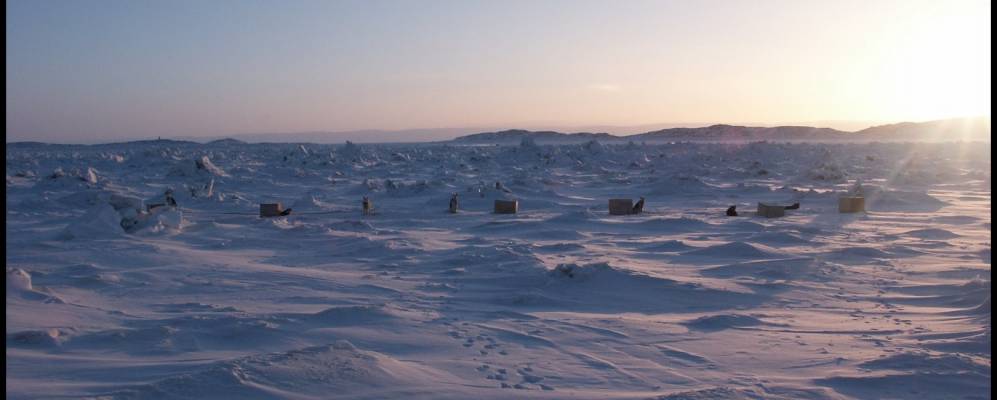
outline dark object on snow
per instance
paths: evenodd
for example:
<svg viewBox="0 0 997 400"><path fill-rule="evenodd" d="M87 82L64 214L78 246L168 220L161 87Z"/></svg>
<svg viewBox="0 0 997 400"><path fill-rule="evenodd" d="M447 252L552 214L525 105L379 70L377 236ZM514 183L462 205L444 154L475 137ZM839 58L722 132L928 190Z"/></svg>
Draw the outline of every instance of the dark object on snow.
<svg viewBox="0 0 997 400"><path fill-rule="evenodd" d="M628 198L626 199L609 199L608 207L610 215L628 215L632 213L633 209L633 200Z"/></svg>
<svg viewBox="0 0 997 400"><path fill-rule="evenodd" d="M518 211L518 200L495 200L494 205L494 213L499 214L516 214Z"/></svg>
<svg viewBox="0 0 997 400"><path fill-rule="evenodd" d="M449 204L449 212L452 213L457 213L458 209L458 193L454 192L451 197Z"/></svg>
<svg viewBox="0 0 997 400"><path fill-rule="evenodd" d="M632 212L632 214L638 214L642 213L645 202L645 201L644 197L640 197L640 198L637 202L633 207Z"/></svg>
<svg viewBox="0 0 997 400"><path fill-rule="evenodd" d="M864 197L855 196L853 197L843 197L839 198L839 213L850 213L865 212L865 206Z"/></svg>
<svg viewBox="0 0 997 400"><path fill-rule="evenodd" d="M282 216L286 216L290 214L292 210L293 209L289 208L288 209L281 211L279 215Z"/></svg>
<svg viewBox="0 0 997 400"><path fill-rule="evenodd" d="M569 278L574 278L575 274L575 270L576 266L572 264L560 264L551 271L550 275L556 275L559 273Z"/></svg>
<svg viewBox="0 0 997 400"><path fill-rule="evenodd" d="M726 211L726 215L729 216L738 216L738 214L736 211L736 205L729 207Z"/></svg>
<svg viewBox="0 0 997 400"><path fill-rule="evenodd" d="M785 209L788 210L794 210L799 209L800 205L801 204L797 202L792 205L789 206L785 206Z"/></svg>
<svg viewBox="0 0 997 400"><path fill-rule="evenodd" d="M362 200L362 215L371 215L373 210L372 203L367 196L364 196Z"/></svg>
<svg viewBox="0 0 997 400"><path fill-rule="evenodd" d="M281 203L260 203L260 212L259 216L262 218L267 217L274 217L284 215L283 212Z"/></svg>
<svg viewBox="0 0 997 400"><path fill-rule="evenodd" d="M762 203L758 203L757 215L762 216L768 218L781 217L785 215L785 211L786 207L779 205L770 205Z"/></svg>
<svg viewBox="0 0 997 400"><path fill-rule="evenodd" d="M172 207L176 207L177 203L174 198L172 189L168 189L165 193L166 204Z"/></svg>

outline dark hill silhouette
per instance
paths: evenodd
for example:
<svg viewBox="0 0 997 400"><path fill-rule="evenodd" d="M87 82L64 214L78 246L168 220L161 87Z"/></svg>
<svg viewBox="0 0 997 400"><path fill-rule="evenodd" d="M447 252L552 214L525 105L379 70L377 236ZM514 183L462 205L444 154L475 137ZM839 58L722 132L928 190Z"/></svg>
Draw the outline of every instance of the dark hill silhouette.
<svg viewBox="0 0 997 400"><path fill-rule="evenodd" d="M563 133L552 131L509 130L496 132L487 132L461 136L452 141L459 143L483 143L516 144L527 138L539 143L552 143L563 142L580 143L592 140L609 141L659 142L666 141L697 141L712 142L735 141L829 141L833 142L848 141L956 141L961 140L990 141L990 117L971 118L960 118L921 122L907 122L871 127L855 132L850 132L827 128L802 126L753 127L721 124L692 128L671 128L624 136L617 136L606 133Z"/></svg>

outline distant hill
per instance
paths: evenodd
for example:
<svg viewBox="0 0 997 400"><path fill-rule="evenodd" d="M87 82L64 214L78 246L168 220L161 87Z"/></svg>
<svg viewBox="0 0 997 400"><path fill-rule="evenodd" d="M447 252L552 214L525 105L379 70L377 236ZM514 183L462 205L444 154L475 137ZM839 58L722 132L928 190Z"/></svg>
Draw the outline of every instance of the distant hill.
<svg viewBox="0 0 997 400"><path fill-rule="evenodd" d="M142 140L119 142L102 143L94 144L59 144L31 141L15 142L7 143L6 146L12 148L27 148L49 146L90 147L127 144L146 145L150 144L174 146L189 146L200 145L199 143L191 141L166 139L153 139L151 140Z"/></svg>
<svg viewBox="0 0 997 400"><path fill-rule="evenodd" d="M802 126L753 127L721 124L694 128L668 128L633 135L617 136L606 133L563 133L551 131L510 130L472 134L455 138L452 142L468 144L517 144L527 137L538 143L568 143L595 140L610 142L615 141L653 142L672 141L693 141L714 142L737 141L817 141L828 142L861 141L990 141L990 119L986 117L939 120L915 123L909 122L871 127L855 132L850 132L827 128Z"/></svg>
<svg viewBox="0 0 997 400"><path fill-rule="evenodd" d="M247 142L240 140L229 138L219 139L210 141L204 144L209 145L238 145L247 144Z"/></svg>
<svg viewBox="0 0 997 400"><path fill-rule="evenodd" d="M902 140L925 141L948 141L955 140L990 141L991 122L989 117L978 117L974 118L964 118L940 120L917 123L907 122L877 126L864 129L855 133L871 140Z"/></svg>
<svg viewBox="0 0 997 400"><path fill-rule="evenodd" d="M854 139L854 134L829 128L821 128L802 126L755 127L725 125L712 125L707 127L695 128L671 128L634 135L626 136L627 140L644 141L660 141L664 140L675 141L739 141L778 140L799 140L803 141L826 140L836 141Z"/></svg>
<svg viewBox="0 0 997 400"><path fill-rule="evenodd" d="M340 144L350 141L357 143L413 143L422 142L445 141L456 136L471 133L483 128L431 128L429 129L380 130L366 130L326 132L285 132L240 134L223 137L212 137L186 138L198 140L230 139L250 143L302 143L325 144Z"/></svg>
<svg viewBox="0 0 997 400"><path fill-rule="evenodd" d="M518 144L525 138L529 138L539 143L566 142L583 142L591 140L609 140L620 139L620 137L611 135L607 133L590 133L586 132L576 133L562 133L554 131L533 131L515 129L495 132L487 132L457 137L452 141L460 143L475 143Z"/></svg>
<svg viewBox="0 0 997 400"><path fill-rule="evenodd" d="M90 145L98 147L105 145L129 144L138 145L149 145L172 146L195 146L200 145L200 143L186 140L164 139L153 139L149 140L140 140L114 143L98 144Z"/></svg>
<svg viewBox="0 0 997 400"><path fill-rule="evenodd" d="M42 142L32 141L21 141L19 142L14 142L6 143L6 147L15 148L26 148L44 146L52 146L56 144L51 144Z"/></svg>

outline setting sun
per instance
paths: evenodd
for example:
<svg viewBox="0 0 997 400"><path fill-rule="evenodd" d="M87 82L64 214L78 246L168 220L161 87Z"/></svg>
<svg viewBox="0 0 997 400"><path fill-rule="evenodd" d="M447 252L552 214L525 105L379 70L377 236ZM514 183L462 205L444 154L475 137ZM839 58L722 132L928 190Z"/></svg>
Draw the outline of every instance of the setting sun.
<svg viewBox="0 0 997 400"><path fill-rule="evenodd" d="M896 48L886 44L876 49L882 59L870 54L870 62L879 64L879 74L870 84L869 91L892 93L891 101L885 104L867 106L881 108L884 113L883 118L926 120L975 115L990 115L991 99L991 55L990 14L978 9L938 3L929 11L939 13L930 18L922 17L908 21L906 29L896 33L903 36L895 39Z"/></svg>

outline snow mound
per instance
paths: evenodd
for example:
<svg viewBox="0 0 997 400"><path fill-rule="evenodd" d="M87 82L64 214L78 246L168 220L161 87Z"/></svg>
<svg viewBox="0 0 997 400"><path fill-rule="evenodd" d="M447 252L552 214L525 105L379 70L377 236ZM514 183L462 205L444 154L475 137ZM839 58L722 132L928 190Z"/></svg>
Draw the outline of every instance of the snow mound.
<svg viewBox="0 0 997 400"><path fill-rule="evenodd" d="M280 329L280 325L284 320L271 317L258 318L218 313L208 314L188 313L183 316L174 318L125 321L124 327L117 327L80 334L62 344L64 348L79 350L111 350L117 352L148 356L177 354L201 351L224 350L251 350L263 346L282 345L292 341L287 332Z"/></svg>
<svg viewBox="0 0 997 400"><path fill-rule="evenodd" d="M545 220L545 223L552 224L577 225L586 223L597 216L594 213L586 209L587 210L572 211L563 213Z"/></svg>
<svg viewBox="0 0 997 400"><path fill-rule="evenodd" d="M884 211L901 210L916 211L914 210L933 211L949 204L926 193L911 191L887 190L870 190L866 198L867 209L874 211Z"/></svg>
<svg viewBox="0 0 997 400"><path fill-rule="evenodd" d="M68 225L64 232L66 236L71 239L102 238L113 237L126 233L121 225L122 217L109 203L101 203L87 210L85 214Z"/></svg>
<svg viewBox="0 0 997 400"><path fill-rule="evenodd" d="M911 352L898 354L862 363L858 366L871 370L896 370L927 371L943 373L957 371L969 371L990 375L990 365L975 362L972 358L958 354L950 354L936 355L925 352Z"/></svg>
<svg viewBox="0 0 997 400"><path fill-rule="evenodd" d="M710 224L697 219L684 217L678 218L655 218L637 223L644 229L654 232L667 232L671 233L690 232L701 232L713 228Z"/></svg>
<svg viewBox="0 0 997 400"><path fill-rule="evenodd" d="M602 154L606 152L606 147L601 143L597 140L593 139L581 145L589 154L597 155Z"/></svg>
<svg viewBox="0 0 997 400"><path fill-rule="evenodd" d="M20 268L7 268L6 275L7 282L6 285L6 290L8 302L8 307L10 301L16 298L47 303L64 304L64 301L59 297L49 294L47 289L43 290L38 290L33 284L33 280L30 273Z"/></svg>
<svg viewBox="0 0 997 400"><path fill-rule="evenodd" d="M572 279L579 281L585 281L593 278L599 276L627 274L612 267L606 263L598 263L596 264L581 265L575 264L560 264L550 271L549 276L556 279L561 279L565 278Z"/></svg>
<svg viewBox="0 0 997 400"><path fill-rule="evenodd" d="M99 193L94 193L87 198L89 202L96 203L82 215L72 222L64 229L62 238L67 239L110 238L126 233L154 233L181 229L183 222L182 212L176 207L161 206L146 210L144 200L132 197L113 194L109 196Z"/></svg>
<svg viewBox="0 0 997 400"><path fill-rule="evenodd" d="M702 270L701 274L706 276L726 278L739 277L746 277L758 279L777 280L785 280L794 279L800 276L813 272L814 264L813 259L807 258L798 258L795 259L755 261L732 264L709 268Z"/></svg>
<svg viewBox="0 0 997 400"><path fill-rule="evenodd" d="M84 172L81 177L84 181L90 184L97 184L98 178L97 172L95 169L88 167Z"/></svg>
<svg viewBox="0 0 997 400"><path fill-rule="evenodd" d="M62 205L74 208L89 208L107 201L109 196L105 191L88 189L74 192L65 196L59 197L56 201Z"/></svg>
<svg viewBox="0 0 997 400"><path fill-rule="evenodd" d="M450 379L449 375L418 364L400 361L380 353L358 349L348 341L341 340L329 345L310 347L286 352L256 355L225 362L220 362L195 372L182 374L111 394L119 398L268 398L325 397L332 393L364 393L375 398L385 396L395 392L410 392L415 388Z"/></svg>
<svg viewBox="0 0 997 400"><path fill-rule="evenodd" d="M759 385L755 387L713 387L675 392L652 398L656 400L756 400L760 399L775 400L821 399L836 397L828 394L826 389L814 388L772 387L768 385Z"/></svg>
<svg viewBox="0 0 997 400"><path fill-rule="evenodd" d="M777 253L759 248L758 246L743 242L731 242L725 244L706 247L682 253L684 255L690 256L705 257L730 258L769 258L778 256Z"/></svg>
<svg viewBox="0 0 997 400"><path fill-rule="evenodd" d="M877 248L871 247L858 246L854 247L850 247L837 250L829 253L829 255L841 258L847 258L851 259L858 258L889 258L893 256L891 254Z"/></svg>
<svg viewBox="0 0 997 400"><path fill-rule="evenodd" d="M818 181L843 182L848 176L840 166L832 162L822 162L815 165L807 171L807 178Z"/></svg>
<svg viewBox="0 0 997 400"><path fill-rule="evenodd" d="M970 373L951 371L944 373L913 371L905 371L891 374L866 374L859 376L837 376L828 378L816 379L815 383L832 388L836 392L852 398L879 398L902 399L911 398L934 399L951 399L954 392L965 393L979 393L981 398L987 398L991 388L989 374ZM971 396L966 396L962 398L974 398Z"/></svg>
<svg viewBox="0 0 997 400"><path fill-rule="evenodd" d="M780 245L791 246L813 245L815 244L812 240L805 239L795 234L784 232L763 232L752 235L747 239L756 243L779 246Z"/></svg>
<svg viewBox="0 0 997 400"><path fill-rule="evenodd" d="M333 325L351 325L371 323L383 323L392 319L398 318L398 315L389 308L382 305L359 305L357 306L348 306L332 307L317 313L308 316L309 321Z"/></svg>
<svg viewBox="0 0 997 400"><path fill-rule="evenodd" d="M8 347L31 347L50 348L59 346L63 340L62 333L59 329L52 328L45 330L33 330L21 331L7 334L7 343Z"/></svg>
<svg viewBox="0 0 997 400"><path fill-rule="evenodd" d="M655 179L649 186L648 193L652 195L675 195L693 193L704 193L713 188L698 176L687 173L677 173L662 179Z"/></svg>
<svg viewBox="0 0 997 400"><path fill-rule="evenodd" d="M547 271L547 279L540 290L530 294L541 299L532 306L562 308L569 304L576 308L611 312L615 310L625 310L653 313L673 311L709 310L726 309L738 304L753 304L763 297L751 292L711 288L700 283L680 281L640 271L612 266L606 263L583 264L565 263Z"/></svg>
<svg viewBox="0 0 997 400"><path fill-rule="evenodd" d="M954 390L963 393L979 393L981 397L987 397L990 392L990 362L956 353L944 354L935 354L927 352L915 351L896 354L860 363L859 367L865 372L858 376L840 376L817 380L820 384L830 386L840 393L859 398L951 398ZM987 340L986 354L989 354L989 333L982 339Z"/></svg>
<svg viewBox="0 0 997 400"><path fill-rule="evenodd" d="M223 177L228 176L224 171L212 163L208 156L203 156L199 159L183 161L173 167L168 174L168 176L190 177L213 176Z"/></svg>
<svg viewBox="0 0 997 400"><path fill-rule="evenodd" d="M675 289L686 290L696 289L697 285L689 284L683 284L670 279L653 276L612 266L607 263L579 264L571 263L559 264L547 273L550 283L561 283L575 285L583 285L591 290L600 291L606 290L615 291L622 287L628 288L628 293L620 293L627 296L643 291L666 291Z"/></svg>
<svg viewBox="0 0 997 400"><path fill-rule="evenodd" d="M556 253L566 253L576 251L582 251L586 249L586 247L582 245L574 243L565 242L563 243L558 243L547 245L541 245L535 244L533 245L537 251L543 252Z"/></svg>
<svg viewBox="0 0 997 400"><path fill-rule="evenodd" d="M767 323L759 319L752 316L739 314L721 314L701 317L684 324L690 328L702 331L716 331L741 327L745 327L762 325L766 325Z"/></svg>
<svg viewBox="0 0 997 400"><path fill-rule="evenodd" d="M645 244L640 247L641 251L656 252L680 252L692 249L694 248L679 240L668 240L664 241L654 242Z"/></svg>
<svg viewBox="0 0 997 400"><path fill-rule="evenodd" d="M111 194L107 202L117 211L130 209L135 210L141 210L145 209L145 205L143 199L123 195Z"/></svg>
<svg viewBox="0 0 997 400"><path fill-rule="evenodd" d="M982 315L988 317L991 315L991 297L989 294L984 301L978 306L972 309L972 312L975 314Z"/></svg>
<svg viewBox="0 0 997 400"><path fill-rule="evenodd" d="M183 214L179 209L170 207L160 207L153 210L143 219L138 222L133 231L144 233L160 233L169 231L182 229L184 223Z"/></svg>
<svg viewBox="0 0 997 400"><path fill-rule="evenodd" d="M33 179L37 177L36 173L32 170L20 170L22 171L15 172L12 177L23 178L28 178Z"/></svg>
<svg viewBox="0 0 997 400"><path fill-rule="evenodd" d="M940 240L957 238L962 236L945 229L933 228L929 228L927 229L921 229L905 232L904 235L910 236L922 239Z"/></svg>
<svg viewBox="0 0 997 400"><path fill-rule="evenodd" d="M34 282L39 285L48 286L71 285L86 288L99 288L112 286L120 284L123 281L120 275L95 266L91 264L77 264L64 267L40 275L35 278Z"/></svg>
<svg viewBox="0 0 997 400"><path fill-rule="evenodd" d="M306 211L323 211L328 209L327 205L318 199L318 193L308 193L291 203L289 208L297 212Z"/></svg>
<svg viewBox="0 0 997 400"><path fill-rule="evenodd" d="M69 172L65 172L62 167L54 169L53 173L38 181L36 185L46 188L53 189L65 189L82 188L98 186L101 180L97 172L94 168L90 167L74 169Z"/></svg>
<svg viewBox="0 0 997 400"><path fill-rule="evenodd" d="M206 156L202 156L199 160L195 160L195 166L198 170L202 170L212 175L219 176L228 176L225 172L213 164L210 159Z"/></svg>
<svg viewBox="0 0 997 400"><path fill-rule="evenodd" d="M24 270L19 268L7 268L6 273L6 288L7 292L29 291L33 291L32 283L32 279L30 274Z"/></svg>

